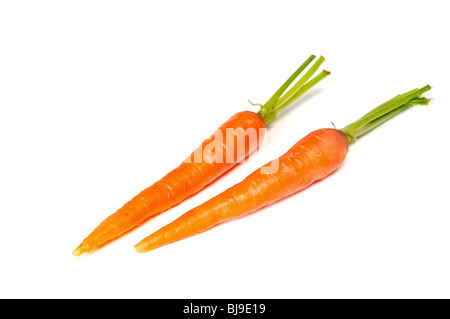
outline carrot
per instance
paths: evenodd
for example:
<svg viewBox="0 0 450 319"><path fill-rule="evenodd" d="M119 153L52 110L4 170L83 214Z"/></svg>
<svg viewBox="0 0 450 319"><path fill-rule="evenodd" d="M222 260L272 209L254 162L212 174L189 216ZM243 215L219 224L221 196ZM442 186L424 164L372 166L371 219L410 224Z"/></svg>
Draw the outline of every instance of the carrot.
<svg viewBox="0 0 450 319"><path fill-rule="evenodd" d="M274 94L264 105L258 104L261 108L258 113L247 111L236 113L216 130L212 136L204 141L185 161L158 181L138 194L117 211L101 222L82 242L72 253L77 256L95 249L120 236L143 222L150 217L167 209L179 203L200 190L236 165L257 149L264 137L266 124L276 118L278 113L291 104L312 87L326 77L330 73L325 70L308 82L311 77L323 62L324 58L320 57L306 73L285 93L287 89L315 58L312 54Z"/></svg>
<svg viewBox="0 0 450 319"><path fill-rule="evenodd" d="M298 142L282 156L275 160L278 164L278 170L267 173L268 169L273 166L274 161L270 162L254 172L242 181L197 207L189 211L136 244L135 248L140 254L177 241L206 230L221 223L246 215L303 189L316 181L324 178L337 169L345 159L349 145L362 135L411 106L418 104L428 104L429 99L419 96L429 90L431 86L426 86L395 97L366 114L362 118L340 130L327 128L317 130L309 134Z"/></svg>

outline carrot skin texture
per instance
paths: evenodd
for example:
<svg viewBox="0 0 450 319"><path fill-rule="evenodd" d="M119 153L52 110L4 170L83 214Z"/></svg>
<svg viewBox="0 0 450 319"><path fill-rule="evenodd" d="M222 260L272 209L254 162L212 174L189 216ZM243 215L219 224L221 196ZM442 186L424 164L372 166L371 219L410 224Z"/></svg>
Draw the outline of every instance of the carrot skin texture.
<svg viewBox="0 0 450 319"><path fill-rule="evenodd" d="M113 214L108 217L96 227L92 233L72 252L75 256L91 251L137 226L148 218L169 208L179 203L200 190L236 165L257 149L264 137L266 125L260 115L249 111L237 113L220 126L213 135L207 139L180 165L151 186L141 192ZM213 144L217 147L210 147L217 137L221 136L225 139ZM255 132L256 138L247 137L245 132ZM235 134L227 136L227 129L234 129ZM245 143L244 151L237 148ZM224 154L221 156L217 155L220 160L216 160L215 154ZM229 147L234 144L234 148Z"/></svg>
<svg viewBox="0 0 450 319"><path fill-rule="evenodd" d="M321 129L308 134L278 159L279 163L278 170L271 174L263 174L259 168L242 181L199 206L189 211L171 223L158 230L134 246L138 253L146 252L204 231L220 223L246 215L303 189L334 172L344 162L348 149L348 140L344 133L335 129ZM270 167L271 162L262 167Z"/></svg>

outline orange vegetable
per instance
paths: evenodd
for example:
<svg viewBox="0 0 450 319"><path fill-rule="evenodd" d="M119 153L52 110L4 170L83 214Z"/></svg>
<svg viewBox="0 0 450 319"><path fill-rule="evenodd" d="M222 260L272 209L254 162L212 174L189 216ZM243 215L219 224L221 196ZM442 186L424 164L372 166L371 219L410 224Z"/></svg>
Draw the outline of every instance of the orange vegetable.
<svg viewBox="0 0 450 319"><path fill-rule="evenodd" d="M357 121L340 130L334 129L320 129L309 134L298 142L286 153L276 160L278 164L278 171L267 173L268 169L273 165L273 161L252 173L247 178L199 206L189 211L171 223L165 226L135 245L135 249L140 253L146 252L182 239L206 230L221 223L246 215L303 189L315 182L327 176L338 168L345 159L349 144L359 137L388 119L416 104L427 104L429 100L419 96L431 88L427 86L421 89L417 89L398 96L374 109Z"/></svg>
<svg viewBox="0 0 450 319"><path fill-rule="evenodd" d="M330 72L324 71L310 81L307 82L325 59L321 56L288 92L282 95L299 74L315 59L313 55L306 60L269 100L266 104L262 105L258 113L247 111L237 113L219 127L213 135L202 143L183 163L151 186L144 190L128 202L121 208L98 225L88 237L73 251L73 255L79 255L92 250L116 238L140 224L150 217L167 209L179 203L200 190L240 162L257 149L263 139L267 123L276 118L277 114L293 102L313 86L327 76ZM253 132L253 138L249 132Z"/></svg>

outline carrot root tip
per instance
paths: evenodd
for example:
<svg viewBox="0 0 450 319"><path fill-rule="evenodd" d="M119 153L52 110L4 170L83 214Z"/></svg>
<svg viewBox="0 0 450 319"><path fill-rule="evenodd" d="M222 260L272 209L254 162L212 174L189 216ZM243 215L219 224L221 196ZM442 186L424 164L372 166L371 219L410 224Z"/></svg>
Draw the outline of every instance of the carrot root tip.
<svg viewBox="0 0 450 319"><path fill-rule="evenodd" d="M141 246L143 245L138 245L138 244L134 246L135 249L137 253L142 254L140 253L145 253L147 250L143 247Z"/></svg>
<svg viewBox="0 0 450 319"><path fill-rule="evenodd" d="M89 245L85 243L81 243L75 250L73 250L72 254L76 256L80 256L84 253L87 253L91 251L92 249L93 248Z"/></svg>
<svg viewBox="0 0 450 319"><path fill-rule="evenodd" d="M78 249L73 250L72 254L76 256L80 256L84 253L80 250L82 249L76 248Z"/></svg>

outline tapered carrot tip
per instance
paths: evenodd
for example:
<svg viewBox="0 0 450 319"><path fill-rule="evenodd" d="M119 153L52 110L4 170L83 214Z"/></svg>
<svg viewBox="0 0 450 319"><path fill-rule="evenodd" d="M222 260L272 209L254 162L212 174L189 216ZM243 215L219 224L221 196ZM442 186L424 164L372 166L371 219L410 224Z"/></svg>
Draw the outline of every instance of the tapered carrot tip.
<svg viewBox="0 0 450 319"><path fill-rule="evenodd" d="M137 252L141 254L146 252L146 250L144 249L145 248L139 245L134 245L134 250L135 248Z"/></svg>
<svg viewBox="0 0 450 319"><path fill-rule="evenodd" d="M164 245L165 244L158 243L157 241L147 238L145 238L140 242L133 246L138 253L144 253L155 249L160 247ZM152 235L148 236L151 237Z"/></svg>
<svg viewBox="0 0 450 319"><path fill-rule="evenodd" d="M144 245L143 245L138 244L134 245L135 250L139 253L144 253L148 251L144 246Z"/></svg>
<svg viewBox="0 0 450 319"><path fill-rule="evenodd" d="M78 256L82 255L82 254L90 251L91 250L88 244L82 243L74 250L72 251L73 255Z"/></svg>
<svg viewBox="0 0 450 319"><path fill-rule="evenodd" d="M80 256L83 252L82 253L81 249L78 249L78 248L72 251L73 255L78 256Z"/></svg>

